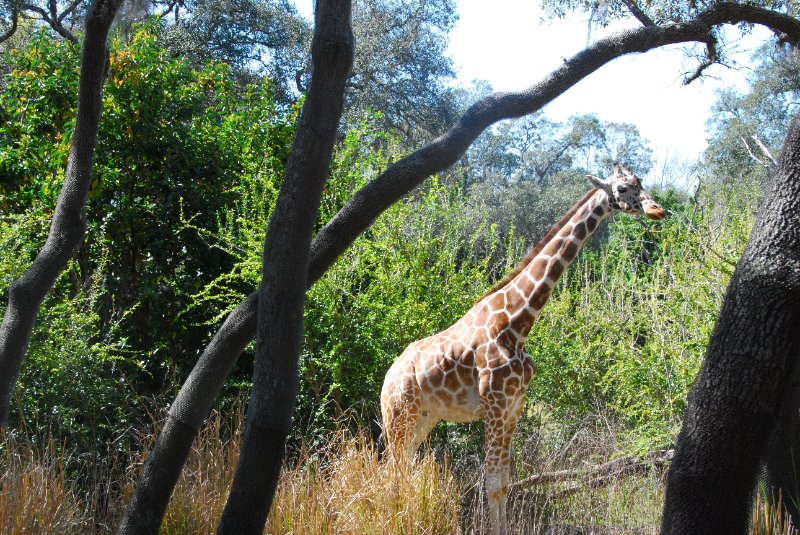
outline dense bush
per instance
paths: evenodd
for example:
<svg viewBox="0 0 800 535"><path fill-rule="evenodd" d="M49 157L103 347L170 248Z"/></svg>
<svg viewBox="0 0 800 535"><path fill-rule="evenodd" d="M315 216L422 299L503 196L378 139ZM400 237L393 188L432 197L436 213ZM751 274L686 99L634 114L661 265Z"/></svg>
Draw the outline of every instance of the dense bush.
<svg viewBox="0 0 800 535"><path fill-rule="evenodd" d="M261 177L268 184L280 181L293 134L295 109L278 110L272 101L268 80L250 86L233 86L226 65L211 63L195 70L184 59L169 57L157 42L158 26L148 24L136 30L128 42L113 42L91 192L87 212L89 228L81 249L44 304L17 391L17 416L31 424L52 422L85 447L129 429L132 419L144 416L139 397L164 393L189 367L210 336L204 321L217 310L189 306L192 296L209 279L231 270L231 255L209 246L199 234L184 231L186 213L197 227L215 228L219 211L235 199L243 177ZM4 206L2 239L11 255L4 256L0 280L7 284L32 260L44 240L63 174L75 110L78 49L41 31L34 34L26 47L6 52L1 60L11 65L0 101L0 202Z"/></svg>

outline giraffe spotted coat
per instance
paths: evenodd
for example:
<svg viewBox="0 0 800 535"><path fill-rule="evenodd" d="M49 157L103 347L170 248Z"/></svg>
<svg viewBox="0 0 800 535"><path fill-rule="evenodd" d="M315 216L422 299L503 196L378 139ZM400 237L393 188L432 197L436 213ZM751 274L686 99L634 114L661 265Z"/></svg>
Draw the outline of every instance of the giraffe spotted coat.
<svg viewBox="0 0 800 535"><path fill-rule="evenodd" d="M536 370L534 363L523 347L533 325L547 302L556 283L597 227L613 211L623 211L656 219L664 218L664 211L641 188L640 180L631 171L615 166L615 174L607 180L589 177L596 186L570 209L509 276L488 292L460 319L444 331L409 345L387 372L381 395L381 407L387 451L395 459L410 459L439 420L462 422L484 419L486 432L486 486L493 534L506 533L506 498L510 474L512 438L522 410L525 392Z"/></svg>

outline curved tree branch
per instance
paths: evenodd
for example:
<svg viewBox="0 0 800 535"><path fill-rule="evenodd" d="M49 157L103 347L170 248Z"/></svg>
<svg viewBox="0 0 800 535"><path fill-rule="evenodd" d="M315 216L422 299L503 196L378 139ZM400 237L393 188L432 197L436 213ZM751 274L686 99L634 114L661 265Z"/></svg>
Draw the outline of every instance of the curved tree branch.
<svg viewBox="0 0 800 535"><path fill-rule="evenodd" d="M15 6L12 10L12 15L11 24L8 30L0 34L0 44L7 40L11 38L15 33L18 27L18 19L19 15L18 11Z"/></svg>
<svg viewBox="0 0 800 535"><path fill-rule="evenodd" d="M523 91L491 95L476 102L446 133L420 149L389 166L381 175L358 191L336 215L318 233L312 242L307 282L309 286L322 276L344 250L390 206L412 190L426 178L445 169L457 161L476 138L488 127L498 121L534 113L605 64L626 54L645 52L665 45L689 42L706 42L710 30L719 24L746 22L764 25L787 36L792 41L800 41L800 22L792 17L753 6L719 2L690 22L660 26L650 26L621 32L599 41L571 58L538 83ZM257 294L253 292L232 311L203 353L178 394L168 413L167 422L147 460L133 499L126 513L126 518L148 518L149 528L122 530L119 533L156 533L170 496L195 436L209 413L223 384L235 362L255 335Z"/></svg>

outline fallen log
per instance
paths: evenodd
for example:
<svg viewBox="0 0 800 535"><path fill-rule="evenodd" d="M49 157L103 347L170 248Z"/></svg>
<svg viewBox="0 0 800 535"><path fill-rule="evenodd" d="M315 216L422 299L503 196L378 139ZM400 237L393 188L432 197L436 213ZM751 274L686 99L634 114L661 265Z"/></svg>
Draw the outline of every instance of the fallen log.
<svg viewBox="0 0 800 535"><path fill-rule="evenodd" d="M674 457L674 450L657 450L646 453L643 457L633 455L617 459L588 468L572 469L549 472L534 475L510 484L510 488L557 482L572 482L592 478L587 481L580 481L559 492L557 496L569 494L583 487L593 488L601 485L609 480L643 470L650 466L660 468Z"/></svg>

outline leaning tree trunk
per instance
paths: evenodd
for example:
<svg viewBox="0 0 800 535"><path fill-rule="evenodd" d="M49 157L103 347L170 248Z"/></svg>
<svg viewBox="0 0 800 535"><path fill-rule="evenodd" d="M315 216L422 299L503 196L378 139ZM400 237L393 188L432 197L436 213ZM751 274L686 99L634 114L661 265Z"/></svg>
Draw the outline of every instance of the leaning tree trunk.
<svg viewBox="0 0 800 535"><path fill-rule="evenodd" d="M795 365L792 371L791 378L786 384L780 411L777 416L778 420L770 442L769 447L764 459L765 463L764 470L767 498L775 503L780 499L790 516L793 525L796 529L800 529L800 366Z"/></svg>
<svg viewBox="0 0 800 535"><path fill-rule="evenodd" d="M107 38L111 24L123 0L93 0L86 17L85 34L82 47L77 116L66 167L64 182L56 206L47 240L34 261L21 277L12 283L9 290L9 300L0 329L0 429L6 427L15 383L28 348L31 335L41 303L82 242L86 230L85 207L91 180L93 157L96 145L102 104L102 89L108 57Z"/></svg>
<svg viewBox="0 0 800 535"><path fill-rule="evenodd" d="M258 534L262 532L278 481L284 454L285 442L291 427L299 382L298 365L301 346L310 243L344 105L344 88L352 66L354 51L350 0L319 0L315 7L315 29L312 44L312 76L283 183L267 231L263 256L262 279L259 290L256 350L252 392L248 407L245 431L237 468L218 530L219 534Z"/></svg>
<svg viewBox="0 0 800 535"><path fill-rule="evenodd" d="M701 369L691 393L674 460L669 473L661 534L747 534L753 494L761 462L779 419L780 410L791 396L791 377L800 352L800 170L800 118L799 114L792 123L782 153L779 167L760 210L752 235L733 275Z"/></svg>
<svg viewBox="0 0 800 535"><path fill-rule="evenodd" d="M621 32L599 41L571 58L538 83L521 92L498 93L479 100L442 136L389 166L381 175L357 192L331 221L322 228L311 244L307 283L311 285L322 276L344 250L390 206L412 190L426 178L447 168L458 160L475 139L489 126L504 119L519 117L536 112L605 64L627 54L645 52L665 45L686 42L705 42L711 29L720 24L746 22L764 25L782 33L791 41L800 41L800 22L789 16L747 5L718 3L694 20L686 23L647 27ZM253 293L240 303L224 322L202 354L169 410L166 421L146 462L135 492L119 530L120 534L147 534L156 533L193 441L212 407L231 369L256 332L257 293Z"/></svg>

